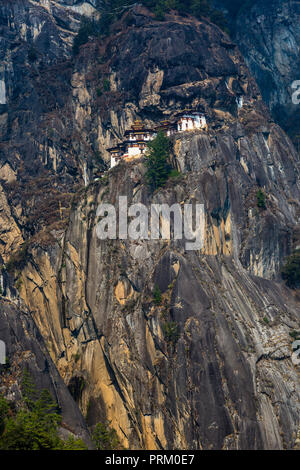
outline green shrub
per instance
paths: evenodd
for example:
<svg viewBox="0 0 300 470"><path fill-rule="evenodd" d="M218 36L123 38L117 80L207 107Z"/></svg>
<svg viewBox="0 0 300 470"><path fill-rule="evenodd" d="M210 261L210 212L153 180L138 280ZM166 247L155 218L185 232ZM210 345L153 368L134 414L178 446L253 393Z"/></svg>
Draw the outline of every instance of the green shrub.
<svg viewBox="0 0 300 470"><path fill-rule="evenodd" d="M152 191L164 185L168 178L171 171L171 167L168 161L171 149L171 143L169 139L165 135L162 131L159 131L156 137L152 141L148 143L148 149L146 157L146 165L147 169L145 177L147 182L149 186Z"/></svg>
<svg viewBox="0 0 300 470"><path fill-rule="evenodd" d="M176 180L181 179L182 175L178 170L174 169L171 169L169 174L169 178Z"/></svg>
<svg viewBox="0 0 300 470"><path fill-rule="evenodd" d="M79 361L80 357L80 353L78 352L76 352L73 356L74 361L77 362Z"/></svg>
<svg viewBox="0 0 300 470"><path fill-rule="evenodd" d="M92 436L92 440L97 450L119 450L123 449L118 437L116 431L107 424L99 423L95 427Z"/></svg>
<svg viewBox="0 0 300 470"><path fill-rule="evenodd" d="M36 401L30 401L28 409L24 408L19 410L16 415L5 419L4 430L0 438L0 450L31 450L56 449L60 441L57 432L61 419L55 410L57 405L52 400L50 393L44 389Z"/></svg>
<svg viewBox="0 0 300 470"><path fill-rule="evenodd" d="M7 418L9 410L9 406L7 400L6 401L2 395L0 395L0 437L4 430L5 420Z"/></svg>
<svg viewBox="0 0 300 470"><path fill-rule="evenodd" d="M103 170L106 169L107 165L103 158L101 153L99 151L95 151L93 155L93 159L95 164L98 168ZM104 178L101 179L104 180ZM103 184L103 181L102 182Z"/></svg>
<svg viewBox="0 0 300 470"><path fill-rule="evenodd" d="M36 387L28 370L26 368L23 372L23 375L21 385L21 389L23 400L30 410L34 407L34 403L38 400L39 396L39 393Z"/></svg>
<svg viewBox="0 0 300 470"><path fill-rule="evenodd" d="M296 252L287 258L286 262L281 271L283 280L286 280L286 284L291 288L298 288L300 285L300 250L297 250Z"/></svg>
<svg viewBox="0 0 300 470"><path fill-rule="evenodd" d="M105 78L103 81L103 88L105 92L109 92L110 90L110 83L109 79Z"/></svg>
<svg viewBox="0 0 300 470"><path fill-rule="evenodd" d="M165 18L166 7L165 6L163 2L158 2L153 11L155 15L155 19L159 21L163 21Z"/></svg>
<svg viewBox="0 0 300 470"><path fill-rule="evenodd" d="M20 277L16 280L15 285L15 287L19 292L21 287L23 282L21 278Z"/></svg>
<svg viewBox="0 0 300 470"><path fill-rule="evenodd" d="M81 439L77 439L73 436L69 436L67 440L60 440L60 442L57 449L60 450L68 450L66 451L75 450L87 450L87 446L86 445Z"/></svg>
<svg viewBox="0 0 300 470"><path fill-rule="evenodd" d="M294 339L292 340L296 340L300 339L300 331L292 330L294 331L289 332L290 337Z"/></svg>
<svg viewBox="0 0 300 470"><path fill-rule="evenodd" d="M163 21L167 12L173 9L178 10L180 14L191 14L199 18L203 16L209 18L221 27L223 27L226 22L225 18L222 12L213 8L213 0L141 0L140 3L149 8L154 13L156 20ZM98 7L101 13L101 17L97 24L98 31L101 36L105 36L109 34L111 25L120 18L125 11L128 11L128 7L137 3L133 0L102 0ZM129 14L127 17L127 24L129 27L132 23L132 18Z"/></svg>
<svg viewBox="0 0 300 470"><path fill-rule="evenodd" d="M83 442L72 437L65 441L60 438L58 434L58 428L61 423L61 418L57 404L53 399L49 391L45 389L40 391L37 390L31 378L29 373L25 370L21 387L23 399L22 407L15 412L9 409L9 404L2 396L0 399L0 450L82 450L87 448Z"/></svg>
<svg viewBox="0 0 300 470"><path fill-rule="evenodd" d="M154 302L156 305L160 305L162 300L162 297L161 292L158 286L156 284L153 292L153 298Z"/></svg>
<svg viewBox="0 0 300 470"><path fill-rule="evenodd" d="M163 324L162 329L163 327L164 338L165 336L166 341L170 342L174 344L178 341L180 335L179 334L179 327L177 323L173 321L169 322L167 322Z"/></svg>
<svg viewBox="0 0 300 470"><path fill-rule="evenodd" d="M76 55L79 53L80 47L84 44L88 42L90 36L94 36L96 35L98 30L98 26L96 22L91 20L87 18L83 18L81 22L80 28L78 32L73 41L73 54Z"/></svg>
<svg viewBox="0 0 300 470"><path fill-rule="evenodd" d="M260 189L259 189L256 194L257 202L257 207L264 209L266 208L266 198L264 192Z"/></svg>
<svg viewBox="0 0 300 470"><path fill-rule="evenodd" d="M16 270L22 270L25 266L29 258L28 244L26 242L24 243L23 243L19 251L11 255L10 259L9 260L6 264L6 270L9 272L13 272Z"/></svg>

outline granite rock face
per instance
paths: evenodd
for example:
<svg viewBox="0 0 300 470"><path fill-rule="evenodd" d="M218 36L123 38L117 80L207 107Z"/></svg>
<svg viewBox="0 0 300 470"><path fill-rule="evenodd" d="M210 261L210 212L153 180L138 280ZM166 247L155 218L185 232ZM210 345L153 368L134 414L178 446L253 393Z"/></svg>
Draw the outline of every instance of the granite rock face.
<svg viewBox="0 0 300 470"><path fill-rule="evenodd" d="M279 267L292 242L297 220L295 202L299 196L299 180L287 185L290 173L297 175L297 154L281 130L273 124L269 137L270 149L267 153L263 134L247 135L242 126L223 133L180 135L174 138L174 159L183 176L152 196L143 182L144 167L142 163L121 165L86 190L76 210L72 212L67 233L51 251L37 250L32 253L34 262L29 262L22 274L21 296L31 309L53 359L66 383L83 378L85 385L79 400L90 425L106 418L113 423L125 445L131 448L273 449L294 447L298 431L299 399L299 372L291 360L291 332L299 326L299 307L297 295L284 286L278 275ZM107 202L117 205L119 195L126 195L129 203L180 203L196 201L205 205L206 221L204 248L199 252L186 251L185 242L99 240L96 235L98 203ZM267 209L258 211L255 196L260 178L266 178ZM277 161L284 141L284 149L290 148L290 159ZM162 303L156 306L153 293L156 284L162 293ZM45 309L44 299L50 299ZM37 261L39 272L33 266Z"/></svg>
<svg viewBox="0 0 300 470"><path fill-rule="evenodd" d="M236 28L236 40L253 75L256 79L265 101L270 107L276 120L295 137L299 132L299 105L293 103L292 96L296 90L292 88L293 82L299 80L300 72L299 52L300 30L299 22L300 12L300 6L298 1L273 0L261 1L254 2L252 7L247 6L246 12L242 10L237 19Z"/></svg>
<svg viewBox="0 0 300 470"><path fill-rule="evenodd" d="M108 38L101 40L91 38L74 58L71 54L72 40L81 15L60 2L37 3L24 1L2 9L5 38L20 38L21 24L31 24L23 11L35 7L38 15L46 14L45 35L53 27L57 35L51 54L39 49L41 41L34 42L38 57L31 63L10 54L11 49L20 55L27 42L5 48L5 61L15 73L7 72L7 108L3 108L3 143L1 147L1 221L5 222L1 235L0 253L6 265L1 278L3 302L21 300L31 326L40 336L38 343L22 346L23 350L45 347L43 354L49 354L54 366L47 380L58 373L73 395L89 426L101 421L110 421L124 445L132 449L288 449L296 447L299 428L299 371L292 361L291 332L299 329L299 292L288 289L280 278L280 269L285 259L299 244L299 155L284 132L274 123L238 48L220 29L206 21L169 14L164 22L155 21L145 8L136 5L117 23ZM98 240L96 232L98 222L97 207L102 202L117 204L119 196L127 196L128 203L165 204L201 202L205 208L204 247L198 251L187 251L184 240ZM172 163L181 173L180 178L170 179L164 188L151 195L145 183L143 161L121 165L101 175L109 156L106 148L120 141L125 131L137 117L150 126L186 108L199 109L207 116L208 131L177 134L173 137ZM81 428L82 419L74 402L70 399L73 425ZM19 9L14 15L16 26L7 26L7 18L16 4ZM264 209L257 206L258 189L265 193L266 205ZM54 14L57 7L67 19L64 28ZM155 285L161 290L161 301L154 302ZM23 82L24 93L11 92ZM14 345L8 347L9 356L15 357ZM14 250L17 256L11 261L9 253Z"/></svg>

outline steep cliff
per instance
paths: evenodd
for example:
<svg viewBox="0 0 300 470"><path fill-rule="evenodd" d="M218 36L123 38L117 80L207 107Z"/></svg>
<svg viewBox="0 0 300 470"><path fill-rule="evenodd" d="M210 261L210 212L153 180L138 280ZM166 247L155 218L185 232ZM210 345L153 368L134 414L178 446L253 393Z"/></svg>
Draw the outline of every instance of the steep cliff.
<svg viewBox="0 0 300 470"><path fill-rule="evenodd" d="M256 207L255 188L263 166L262 160L255 166L256 157L266 158L265 143L261 134L246 137L241 127L238 137L233 138L234 132L176 138L177 162L185 174L180 181L170 181L165 189L151 197L143 183L144 164L124 165L111 172L106 180L97 182L86 191L83 200L72 214L65 238L49 252L37 250L32 254L39 267L39 273L30 262L22 273L21 295L34 313L34 317L61 374L68 383L83 377L86 385L80 398L81 407L87 413L89 425L106 417L113 422L128 447L167 448L290 448L294 446L298 428L299 387L297 370L291 362L291 332L299 326L299 310L296 297L280 283L265 279L274 276L287 247L289 226L292 230L298 186L287 194L285 180L287 168L266 181L267 209L260 212ZM144 241L101 241L97 239L95 209L101 201L116 203L118 195L127 195L130 202L181 203L196 200L205 204L207 216L205 246L202 252L186 252L184 242ZM276 170L280 163L272 159L281 152L276 141L279 132L281 146L285 136L275 127L271 133L272 146L268 169ZM159 285L163 299L161 305L156 305L153 297L154 285ZM176 326L176 334L168 333L168 328ZM283 157L281 164L289 163Z"/></svg>
<svg viewBox="0 0 300 470"><path fill-rule="evenodd" d="M39 234L42 239L48 239L50 230L60 230L68 217L72 196L83 183L87 185L103 168L108 157L106 148L122 138L124 131L138 115L150 125L185 107L201 108L207 115L213 128L220 128L235 119L238 111L237 98L243 96L247 106L255 106L256 113L266 113L255 83L249 74L236 47L218 28L210 26L208 22L168 15L165 22L154 21L147 10L137 7L130 11L115 26L110 37L99 40L91 40L82 47L78 56L72 57L73 30L79 27L79 18L74 26L73 13L64 7L62 14L69 27L62 30L56 14L57 3L37 5L31 2L21 1L2 7L2 20L5 103L2 110L1 178L5 187L3 193L3 205L8 207L18 226L7 229L7 248L3 247L1 253L5 260L11 243L22 243L22 235L27 239ZM36 18L38 35L29 25L25 38L20 33ZM44 39L48 45L44 51Z"/></svg>
<svg viewBox="0 0 300 470"><path fill-rule="evenodd" d="M66 436L70 432L80 437L90 445L90 439L88 430L83 417L79 409L58 372L50 357L40 333L35 324L29 312L17 301L2 298L0 305L0 328L1 340L5 343L7 354L7 363L4 365L0 365L0 393L4 395L8 400L17 404L22 398L21 386L23 377L24 369L28 371L33 382L39 389L47 389L56 400L62 414L61 433Z"/></svg>
<svg viewBox="0 0 300 470"><path fill-rule="evenodd" d="M299 105L293 102L292 95L296 90L292 87L293 82L299 80L300 72L299 52L300 30L300 5L299 1L269 0L263 2L257 1L241 9L236 21L236 40L252 73L256 79L265 101L270 107L277 122L298 142L299 138Z"/></svg>
<svg viewBox="0 0 300 470"><path fill-rule="evenodd" d="M1 153L3 189L1 217L7 228L1 235L1 253L6 264L2 278L3 295L12 299L19 296L25 304L60 375L73 394L89 425L108 419L126 447L153 449L279 449L295 447L299 428L299 371L291 359L291 333L299 328L299 292L288 289L280 278L280 269L284 259L298 244L299 204L299 156L287 136L273 121L236 45L218 28L207 21L169 14L164 22L155 21L148 11L137 5L115 25L111 35L104 39L92 39L80 49L78 56L71 57L73 28L63 28L68 40L54 59L41 67L42 55L32 63L20 64L20 70L33 74L26 82L29 89L19 97L8 94L10 102ZM105 202L116 204L119 196L128 196L128 203L203 203L205 207L205 242L202 251L186 251L184 241L99 240L96 235L98 203ZM139 116L150 126L184 108L199 109L208 117L208 131L178 134L173 137L173 164L182 174L177 178L170 178L165 187L151 194L145 183L143 161L120 165L99 178L108 156L105 148L120 141L126 128ZM53 8L63 8L69 24L75 14L53 2L47 2L47 22L53 21L61 39L62 32ZM266 196L266 208L257 207L257 192L260 188ZM159 286L162 298L155 302L154 287ZM38 11L38 18L46 7L30 2ZM74 421L79 424L81 418L74 412ZM16 13L20 23L29 21Z"/></svg>

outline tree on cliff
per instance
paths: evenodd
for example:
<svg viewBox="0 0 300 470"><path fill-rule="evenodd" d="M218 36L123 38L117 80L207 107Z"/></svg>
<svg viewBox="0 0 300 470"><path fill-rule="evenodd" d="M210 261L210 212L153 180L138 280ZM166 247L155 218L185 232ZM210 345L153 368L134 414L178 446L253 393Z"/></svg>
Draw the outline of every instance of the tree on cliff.
<svg viewBox="0 0 300 470"><path fill-rule="evenodd" d="M147 170L146 175L146 180L149 186L152 191L164 185L167 180L171 170L171 167L169 163L169 158L171 147L171 143L169 139L165 135L162 131L159 131L155 139L148 143L148 150L146 156L146 164Z"/></svg>
<svg viewBox="0 0 300 470"><path fill-rule="evenodd" d="M58 410L57 404L53 399L49 391L45 389L41 391L38 391L29 374L25 370L22 386L22 397L23 395L22 407L16 411L13 408L5 398L0 395L0 450L83 450L87 449L83 441L70 437L66 440L61 439L58 432L58 429L61 422L61 416Z"/></svg>
<svg viewBox="0 0 300 470"><path fill-rule="evenodd" d="M176 10L182 14L190 14L199 18L203 16L211 19L211 21L223 28L225 21L223 13L214 8L212 0L140 0L139 2L151 10L155 14L155 18L160 21L164 21L165 14L171 10ZM98 22L98 32L104 36L109 34L110 26L123 15L126 11L129 11L137 3L136 0L97 0L97 10L102 14Z"/></svg>
<svg viewBox="0 0 300 470"><path fill-rule="evenodd" d="M284 280L286 280L287 285L292 288L299 288L300 286L300 250L296 250L293 254L288 257L285 264L282 269L282 276Z"/></svg>
<svg viewBox="0 0 300 470"><path fill-rule="evenodd" d="M117 21L125 12L129 11L136 4L136 0L98 0L97 5L98 10L101 14L99 19L95 20L84 17L81 22L78 32L73 41L73 53L76 57L80 50L80 46L87 43L90 37L104 37L109 35L111 25ZM166 13L173 9L184 15L190 14L198 18L205 17L210 18L211 21L226 30L226 21L222 12L216 9L211 6L211 0L141 0L139 1L154 13L156 20L163 21Z"/></svg>
<svg viewBox="0 0 300 470"><path fill-rule="evenodd" d="M116 433L115 429L111 428L108 424L98 423L95 428L92 434L92 440L97 451L98 450L124 450L124 449Z"/></svg>

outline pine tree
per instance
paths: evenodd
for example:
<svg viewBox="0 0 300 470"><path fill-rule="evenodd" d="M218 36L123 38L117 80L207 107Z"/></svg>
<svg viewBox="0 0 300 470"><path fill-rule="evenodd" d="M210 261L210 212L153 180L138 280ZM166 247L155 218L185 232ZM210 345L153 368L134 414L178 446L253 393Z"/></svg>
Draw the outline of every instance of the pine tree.
<svg viewBox="0 0 300 470"><path fill-rule="evenodd" d="M287 285L291 288L299 288L300 286L300 250L296 250L293 254L288 257L285 264L282 269L282 276L284 280L286 280Z"/></svg>
<svg viewBox="0 0 300 470"><path fill-rule="evenodd" d="M123 448L116 433L115 429L111 428L108 424L98 423L95 427L92 437L93 442L97 450L122 450Z"/></svg>
<svg viewBox="0 0 300 470"><path fill-rule="evenodd" d="M0 450L82 450L87 448L83 441L72 436L65 440L60 438L58 430L61 423L61 416L58 411L58 406L48 390L44 389L40 391L37 389L28 371L24 370L22 385L22 392L23 400L21 403L22 407L16 411L11 410L8 403L4 398L0 396Z"/></svg>
<svg viewBox="0 0 300 470"><path fill-rule="evenodd" d="M146 164L147 170L146 175L146 179L149 186L152 191L164 185L168 178L171 168L170 164L168 162L169 157L171 148L171 144L169 139L165 135L162 131L159 131L155 139L148 143L148 150L146 158Z"/></svg>

